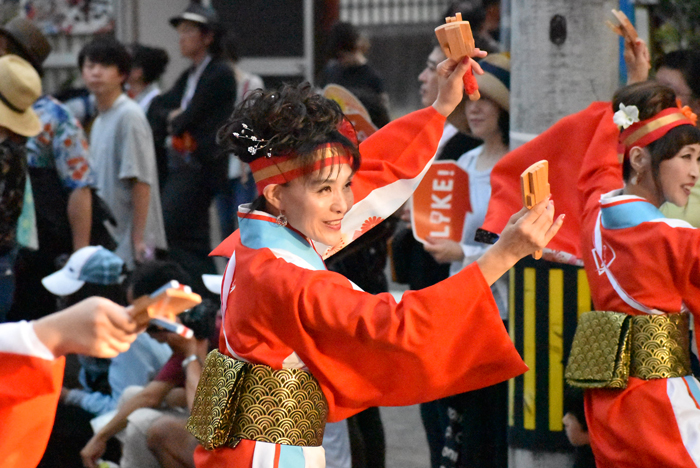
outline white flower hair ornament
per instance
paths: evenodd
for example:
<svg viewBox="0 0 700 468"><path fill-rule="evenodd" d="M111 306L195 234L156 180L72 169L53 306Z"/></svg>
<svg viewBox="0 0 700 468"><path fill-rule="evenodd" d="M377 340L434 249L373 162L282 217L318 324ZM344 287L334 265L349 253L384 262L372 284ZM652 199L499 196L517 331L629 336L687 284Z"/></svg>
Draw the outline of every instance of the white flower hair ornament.
<svg viewBox="0 0 700 468"><path fill-rule="evenodd" d="M626 129L633 124L640 121L639 118L639 111L637 107L633 105L629 106L626 106L620 102L619 109L613 116L613 122L618 126Z"/></svg>
<svg viewBox="0 0 700 468"><path fill-rule="evenodd" d="M263 139L257 138L253 130L249 126L244 123L241 123L242 128L241 132L233 132L232 134L234 137L247 140L251 142L251 146L248 146L248 151L251 155L255 155L259 149L264 149L268 145L269 141ZM269 149L265 157L271 157L272 155Z"/></svg>

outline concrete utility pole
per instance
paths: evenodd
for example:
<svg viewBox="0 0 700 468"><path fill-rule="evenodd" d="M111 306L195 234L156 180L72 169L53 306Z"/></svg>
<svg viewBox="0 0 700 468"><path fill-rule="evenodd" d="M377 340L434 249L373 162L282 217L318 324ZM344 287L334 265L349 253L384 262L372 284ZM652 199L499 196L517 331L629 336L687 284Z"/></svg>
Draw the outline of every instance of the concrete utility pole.
<svg viewBox="0 0 700 468"><path fill-rule="evenodd" d="M509 0L511 5L511 109L510 113L511 149L518 147L544 131L564 116L580 111L594 101L610 101L619 84L618 38L605 25L605 20L612 20L611 10L619 8L619 0ZM524 304L530 297L531 307L512 304L516 319L511 326L512 336L525 336L519 349L531 370L510 382L509 468L569 468L573 466L573 457L562 427L564 382L563 369L568 350L563 349L562 333L575 327L577 312L576 296L561 294L559 305L552 310L552 293L561 290L586 291L588 287L582 271L563 272L563 266L548 262L536 262L535 268L530 268L531 281L515 282L523 291L513 297L523 297ZM562 276L573 279L575 284L561 285L552 279ZM535 285L542 281L544 289Z"/></svg>
<svg viewBox="0 0 700 468"><path fill-rule="evenodd" d="M611 10L619 7L619 0L511 0L512 35L511 40L511 150L545 130L562 117L581 110L596 100L609 101L618 85L618 39L604 24L605 20L612 20Z"/></svg>

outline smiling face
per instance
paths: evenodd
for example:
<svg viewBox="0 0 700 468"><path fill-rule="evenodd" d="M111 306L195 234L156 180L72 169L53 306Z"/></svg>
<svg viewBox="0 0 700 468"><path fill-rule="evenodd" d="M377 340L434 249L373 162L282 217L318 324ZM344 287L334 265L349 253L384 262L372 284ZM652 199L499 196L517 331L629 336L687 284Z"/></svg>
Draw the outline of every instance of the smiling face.
<svg viewBox="0 0 700 468"><path fill-rule="evenodd" d="M429 106L433 104L437 98L438 92L438 78L436 69L438 64L446 59L446 58L440 47L435 47L428 57L426 63L425 69L419 74L418 79L421 83L420 90L421 101L423 106Z"/></svg>
<svg viewBox="0 0 700 468"><path fill-rule="evenodd" d="M475 101L470 100L466 102L465 111L471 133L476 137L486 141L496 135L500 135L501 131L498 125L500 113L500 108L497 103L483 95L481 98Z"/></svg>
<svg viewBox="0 0 700 468"><path fill-rule="evenodd" d="M351 189L352 169L349 164L344 164L329 166L304 177L298 177L283 185L278 186L279 194L279 209L286 216L289 225L314 241L330 246L338 244L341 239L341 221L353 204L354 200L353 194Z"/></svg>
<svg viewBox="0 0 700 468"><path fill-rule="evenodd" d="M661 188L663 200L670 202L681 207L686 205L690 192L700 175L700 144L692 144L683 147L674 157L660 162L658 180Z"/></svg>

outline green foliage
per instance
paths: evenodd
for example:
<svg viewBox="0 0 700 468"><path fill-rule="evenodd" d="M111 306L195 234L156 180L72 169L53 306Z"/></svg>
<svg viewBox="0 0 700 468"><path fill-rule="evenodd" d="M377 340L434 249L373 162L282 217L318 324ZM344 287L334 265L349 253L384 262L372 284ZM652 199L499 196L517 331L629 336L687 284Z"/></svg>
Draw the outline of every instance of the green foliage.
<svg viewBox="0 0 700 468"><path fill-rule="evenodd" d="M659 19L659 24L654 33L654 40L660 49L666 52L683 48L700 48L700 0L660 0L654 9L655 16Z"/></svg>

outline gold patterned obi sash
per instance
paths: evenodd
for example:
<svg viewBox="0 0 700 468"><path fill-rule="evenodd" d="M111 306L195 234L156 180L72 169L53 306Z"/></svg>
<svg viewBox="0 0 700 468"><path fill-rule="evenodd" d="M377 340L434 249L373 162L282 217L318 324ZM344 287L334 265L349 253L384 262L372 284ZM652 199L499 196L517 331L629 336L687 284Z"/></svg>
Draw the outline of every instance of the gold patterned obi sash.
<svg viewBox="0 0 700 468"><path fill-rule="evenodd" d="M664 315L654 315L632 316L622 313L602 311L593 311L582 314L579 319L564 377L570 385L583 388L626 388L629 376L647 380L664 378L681 377L691 374L689 348L689 313L679 313Z"/></svg>
<svg viewBox="0 0 700 468"><path fill-rule="evenodd" d="M221 447L235 447L241 439L246 439L286 445L307 446L321 446L328 410L328 405L318 382L309 372L299 369L275 370L268 366L243 362L222 354L217 350L212 350L207 357L196 392L192 412L186 427L199 441L205 449L210 450Z"/></svg>

